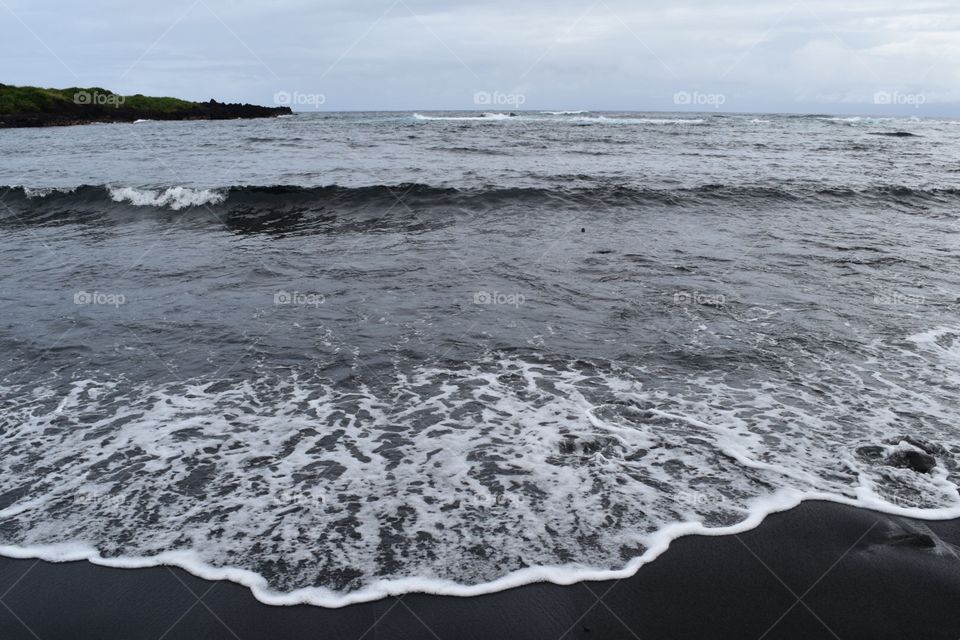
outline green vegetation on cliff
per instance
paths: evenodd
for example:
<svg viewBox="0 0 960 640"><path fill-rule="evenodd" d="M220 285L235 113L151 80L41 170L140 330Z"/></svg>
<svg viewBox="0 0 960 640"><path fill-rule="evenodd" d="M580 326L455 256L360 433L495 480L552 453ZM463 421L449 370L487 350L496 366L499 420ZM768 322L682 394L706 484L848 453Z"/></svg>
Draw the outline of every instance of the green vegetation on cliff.
<svg viewBox="0 0 960 640"><path fill-rule="evenodd" d="M0 114L9 115L32 113L43 113L59 111L66 105L97 105L107 107L124 107L130 109L160 112L170 112L198 108L201 104L168 97L149 97L138 94L130 96L122 96L100 87L55 89L11 86L0 83Z"/></svg>
<svg viewBox="0 0 960 640"><path fill-rule="evenodd" d="M96 122L130 122L140 119L165 120L253 118L268 117L292 113L288 107L267 107L245 104L227 104L211 100L207 102L193 102L170 97L150 97L139 94L126 96L98 87L55 89L0 84L0 127L26 127L82 124Z"/></svg>

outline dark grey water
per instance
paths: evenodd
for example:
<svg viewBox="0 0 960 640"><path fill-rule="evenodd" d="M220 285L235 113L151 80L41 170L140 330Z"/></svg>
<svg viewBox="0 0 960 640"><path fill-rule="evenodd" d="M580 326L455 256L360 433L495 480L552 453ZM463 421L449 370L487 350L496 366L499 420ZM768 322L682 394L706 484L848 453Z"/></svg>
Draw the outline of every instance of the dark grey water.
<svg viewBox="0 0 960 640"><path fill-rule="evenodd" d="M925 517L958 515L960 356L960 126L953 121L656 114L519 114L315 114L256 121L114 125L3 131L0 141L0 205L0 403L0 552L176 562L201 573L229 567L266 597L267 588L326 605L414 588L468 594L538 577L561 580L635 567L687 524L722 528L814 495ZM896 466L897 453L930 450L938 463L929 475Z"/></svg>

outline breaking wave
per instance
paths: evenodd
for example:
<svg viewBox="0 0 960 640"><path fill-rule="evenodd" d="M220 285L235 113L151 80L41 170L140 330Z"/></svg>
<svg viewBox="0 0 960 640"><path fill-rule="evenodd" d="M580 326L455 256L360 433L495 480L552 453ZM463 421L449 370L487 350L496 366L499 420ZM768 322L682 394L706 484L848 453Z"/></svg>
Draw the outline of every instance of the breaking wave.
<svg viewBox="0 0 960 640"><path fill-rule="evenodd" d="M129 187L108 187L109 197L116 202L128 202L136 206L143 206L160 208L165 207L175 210L191 207L222 203L226 197L223 193L206 189L193 189L179 186L160 190L140 189Z"/></svg>
<svg viewBox="0 0 960 640"><path fill-rule="evenodd" d="M482 189L462 189L414 183L349 187L335 185L315 187L287 186L237 186L219 189L194 188L182 186L158 187L80 186L69 188L0 187L6 193L4 202L25 214L100 208L121 205L135 208L180 210L207 206L218 211L241 211L248 214L262 209L266 213L294 206L337 209L364 208L374 205L397 206L398 200L419 205L487 206L507 202L571 205L633 205L656 204L674 205L774 203L778 202L843 204L880 206L954 204L960 199L960 189L950 188L919 189L900 185L891 185L868 188L826 188L811 186L784 187L712 184L676 189L646 189L614 184L591 187L556 188L530 187L490 187ZM0 208L0 220L4 219L4 210Z"/></svg>

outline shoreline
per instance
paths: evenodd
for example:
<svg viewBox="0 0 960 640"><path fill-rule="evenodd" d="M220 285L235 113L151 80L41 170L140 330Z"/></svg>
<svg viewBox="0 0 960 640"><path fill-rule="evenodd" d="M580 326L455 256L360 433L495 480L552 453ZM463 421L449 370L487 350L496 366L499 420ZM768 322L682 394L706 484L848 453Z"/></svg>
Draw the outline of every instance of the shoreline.
<svg viewBox="0 0 960 640"><path fill-rule="evenodd" d="M309 587L287 592L272 591L263 576L253 571L231 566L214 566L199 558L192 550L170 551L147 557L135 556L102 557L94 547L76 543L64 543L46 546L20 547L13 545L0 545L0 558L36 560L58 564L70 562L87 562L96 566L114 569L176 568L205 581L228 581L250 590L253 598L263 605L285 607L302 605L336 609L414 594L442 597L473 598L494 594L535 584L566 586L587 582L600 582L629 579L669 550L679 540L690 537L710 538L741 535L762 526L769 517L793 510L807 502L836 505L919 522L960 521L960 507L933 509L896 507L879 501L875 506L827 494L803 494L796 492L783 492L766 499L766 508L753 510L745 520L727 527L708 527L692 522L674 523L656 532L646 543L646 552L631 559L620 569L604 569L563 565L533 566L508 573L492 581L475 584L464 584L436 579L418 577L395 579L369 585L363 589L344 593L320 587Z"/></svg>
<svg viewBox="0 0 960 640"><path fill-rule="evenodd" d="M108 567L81 560L57 563L33 559L0 558L0 618L0 638L73 638L78 628L87 636L106 639L135 637L208 638L313 637L321 627L333 637L446 638L759 637L769 629L768 638L960 638L960 520L921 520L829 502L807 501L789 510L768 515L759 526L743 532L720 535L686 535L673 540L665 551L628 578L566 585L537 582L482 595L463 597L410 593L333 609L304 604L277 606L261 603L248 587L227 580L209 581L176 567L158 566L133 570Z"/></svg>
<svg viewBox="0 0 960 640"><path fill-rule="evenodd" d="M134 124L140 122L183 122L266 119L294 115L290 110L283 111L284 108L255 107L251 105L242 105L242 109L236 110L224 109L219 112L188 114L139 113L120 113L85 117L65 116L58 114L26 114L0 115L0 129L41 129L61 127L84 126L96 124Z"/></svg>
<svg viewBox="0 0 960 640"><path fill-rule="evenodd" d="M264 106L246 103L226 103L211 99L205 103L166 97L149 97L138 94L125 96L97 87L86 88L54 89L26 86L13 86L0 83L0 128L36 128L111 123L133 123L141 120L164 121L248 119L293 115L290 106Z"/></svg>

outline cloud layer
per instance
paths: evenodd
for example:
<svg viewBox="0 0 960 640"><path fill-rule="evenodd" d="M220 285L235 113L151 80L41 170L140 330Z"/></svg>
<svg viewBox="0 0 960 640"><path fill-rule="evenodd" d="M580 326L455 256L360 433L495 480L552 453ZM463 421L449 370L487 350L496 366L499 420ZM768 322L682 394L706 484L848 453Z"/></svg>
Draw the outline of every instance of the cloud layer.
<svg viewBox="0 0 960 640"><path fill-rule="evenodd" d="M821 0L777 4L743 0L722 4L694 1L658 5L617 0L545 2L401 0L307 1L182 0L165 4L91 0L81 4L59 0L0 0L0 82L53 86L98 85L126 93L164 94L196 99L218 98L270 104L278 94L300 97L295 108L341 110L475 109L477 94L522 97L521 109L700 110L960 115L960 12L948 2L869 1L849 5Z"/></svg>

